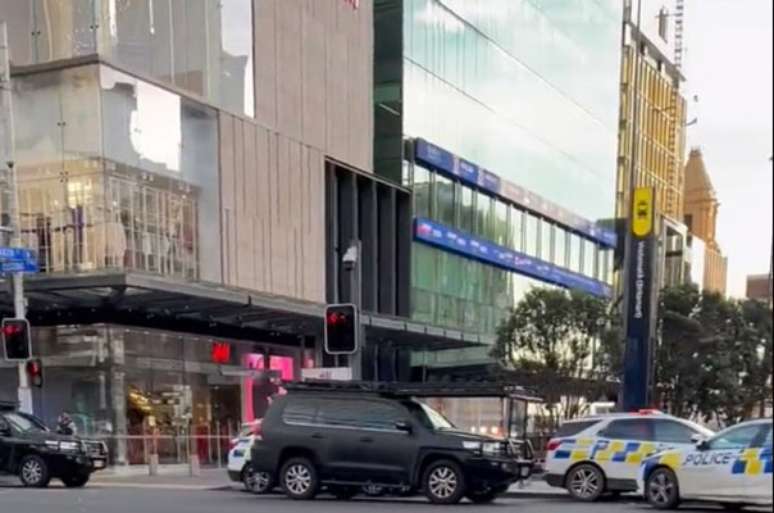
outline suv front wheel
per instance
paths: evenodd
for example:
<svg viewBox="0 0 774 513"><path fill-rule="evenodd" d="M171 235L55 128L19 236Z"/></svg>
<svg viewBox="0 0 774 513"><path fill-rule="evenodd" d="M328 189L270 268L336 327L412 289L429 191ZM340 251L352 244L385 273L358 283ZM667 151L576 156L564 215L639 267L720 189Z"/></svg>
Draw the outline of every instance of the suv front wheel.
<svg viewBox="0 0 774 513"><path fill-rule="evenodd" d="M280 478L282 486L289 498L296 500L310 500L315 497L319 488L319 482L317 472L315 467L311 461L305 458L292 458L284 464L280 473Z"/></svg>
<svg viewBox="0 0 774 513"><path fill-rule="evenodd" d="M429 465L425 471L423 479L423 486L426 497L432 502L436 504L456 504L461 500L465 493L465 487L464 476L458 464L450 460L440 460Z"/></svg>
<svg viewBox="0 0 774 513"><path fill-rule="evenodd" d="M45 488L50 482L50 472L46 463L40 456L34 455L27 455L21 461L19 467L19 476L24 486L35 488Z"/></svg>

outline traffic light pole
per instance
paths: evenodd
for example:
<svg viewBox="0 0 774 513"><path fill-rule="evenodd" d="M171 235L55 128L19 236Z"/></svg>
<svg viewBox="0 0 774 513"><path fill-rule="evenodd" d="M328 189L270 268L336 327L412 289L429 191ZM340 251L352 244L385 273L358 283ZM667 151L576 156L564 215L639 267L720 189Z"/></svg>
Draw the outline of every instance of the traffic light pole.
<svg viewBox="0 0 774 513"><path fill-rule="evenodd" d="M362 380L363 354L363 350L365 342L364 331L361 320L362 296L362 263L361 259L362 255L362 245L360 239L351 241L350 247L356 249L356 255L354 267L349 271L350 275L350 296L352 303L356 306L358 313L358 324L357 326L359 343L356 352L350 356L350 366L352 370L352 380L357 381Z"/></svg>
<svg viewBox="0 0 774 513"><path fill-rule="evenodd" d="M21 247L21 241L18 210L18 193L13 154L14 150L14 121L12 103L12 93L7 26L5 22L0 22L0 119L5 119L4 128L1 132L7 145L4 165L7 165L7 177L1 185L9 189L6 194L8 205L8 217L10 226L4 227L11 233L10 242L11 247ZM18 367L18 398L21 412L33 413L32 394L24 362L19 362ZM13 297L15 318L26 319L26 308L23 284L23 273L17 272L12 274Z"/></svg>

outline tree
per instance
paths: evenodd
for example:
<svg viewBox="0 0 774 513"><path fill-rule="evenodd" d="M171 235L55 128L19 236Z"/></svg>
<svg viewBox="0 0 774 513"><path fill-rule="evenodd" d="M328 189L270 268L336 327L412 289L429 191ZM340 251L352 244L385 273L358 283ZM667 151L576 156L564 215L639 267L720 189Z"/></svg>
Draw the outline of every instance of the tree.
<svg viewBox="0 0 774 513"><path fill-rule="evenodd" d="M586 294L558 289L536 288L529 291L511 312L510 316L498 327L497 338L491 355L506 368L517 369L527 376L531 377L546 400L545 407L552 428L562 418L572 418L582 413L586 400L594 400L601 392L599 377L593 365L597 343L609 322L608 306L605 301Z"/></svg>
<svg viewBox="0 0 774 513"><path fill-rule="evenodd" d="M726 298L714 292L700 292L692 284L664 289L661 294L659 310L659 337L655 354L655 385L657 397L662 409L680 417L697 417L724 425L734 424L752 416L756 408L765 403L771 394L771 312L762 304L748 301L742 302Z"/></svg>

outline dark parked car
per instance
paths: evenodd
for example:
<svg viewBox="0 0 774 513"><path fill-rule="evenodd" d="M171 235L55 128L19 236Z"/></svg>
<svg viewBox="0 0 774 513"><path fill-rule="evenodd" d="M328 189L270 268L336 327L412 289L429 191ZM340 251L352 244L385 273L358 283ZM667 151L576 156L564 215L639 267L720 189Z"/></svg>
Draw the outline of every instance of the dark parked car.
<svg viewBox="0 0 774 513"><path fill-rule="evenodd" d="M291 499L312 499L324 488L343 499L350 498L367 487L378 487L392 493L405 494L422 491L431 502L442 504L458 503L464 496L476 503L491 502L517 480L529 476L533 462L515 453L511 442L459 431L439 413L411 397L410 393L376 386L305 384L288 385L288 395L276 398L263 421L263 439L254 442L251 459L256 470L271 474Z"/></svg>
<svg viewBox="0 0 774 513"><path fill-rule="evenodd" d="M39 419L18 411L14 404L0 403L0 474L4 473L18 476L24 485L30 487L46 487L52 478L60 478L67 487L84 487L94 471L105 468L107 459L106 446L100 442L85 441L77 437L62 435L49 431Z"/></svg>

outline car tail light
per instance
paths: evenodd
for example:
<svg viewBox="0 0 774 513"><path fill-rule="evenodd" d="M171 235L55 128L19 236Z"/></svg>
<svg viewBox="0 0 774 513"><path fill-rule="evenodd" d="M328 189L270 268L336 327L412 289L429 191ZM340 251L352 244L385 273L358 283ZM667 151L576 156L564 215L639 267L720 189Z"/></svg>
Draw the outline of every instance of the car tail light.
<svg viewBox="0 0 774 513"><path fill-rule="evenodd" d="M561 441L559 440L553 439L548 442L547 447L547 451L550 452L557 450L561 445Z"/></svg>

